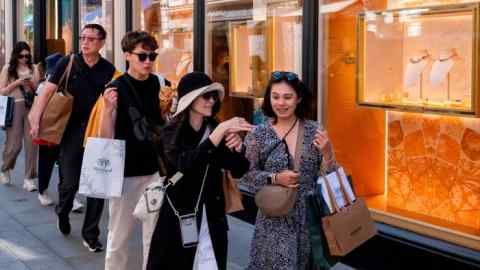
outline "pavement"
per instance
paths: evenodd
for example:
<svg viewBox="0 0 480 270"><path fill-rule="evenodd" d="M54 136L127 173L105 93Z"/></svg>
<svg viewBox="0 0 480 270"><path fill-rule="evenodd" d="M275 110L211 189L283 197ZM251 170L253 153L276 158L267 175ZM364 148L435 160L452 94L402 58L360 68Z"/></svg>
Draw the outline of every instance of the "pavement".
<svg viewBox="0 0 480 270"><path fill-rule="evenodd" d="M37 192L29 193L22 189L24 165L24 156L22 152L18 160L16 168L12 173L13 186L0 185L0 270L103 270L105 253L91 253L82 245L80 232L84 214L71 213L72 234L66 238L56 230L56 217L53 206L47 207L41 206L37 198ZM253 226L234 217L229 217L229 224L230 228L229 235L228 270L235 270L244 269L248 263L248 257L250 244L253 233ZM140 226L138 225L135 230L134 236L129 246L129 269L136 270L141 270L142 247ZM104 213L101 223L101 240L106 246L106 239L108 216L107 206L105 206ZM49 190L52 197L57 201L56 190L58 182L57 172L55 168ZM339 264L334 267L335 270L352 270L352 268ZM3 151L4 132L0 132L0 151Z"/></svg>

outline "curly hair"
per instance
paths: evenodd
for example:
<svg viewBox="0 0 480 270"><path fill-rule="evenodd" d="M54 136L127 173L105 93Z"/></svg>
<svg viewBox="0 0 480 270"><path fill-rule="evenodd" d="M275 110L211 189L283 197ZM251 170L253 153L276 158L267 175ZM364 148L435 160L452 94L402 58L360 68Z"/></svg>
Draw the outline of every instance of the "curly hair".
<svg viewBox="0 0 480 270"><path fill-rule="evenodd" d="M24 41L20 41L15 44L15 45L11 54L11 56L9 62L8 73L8 77L11 79L18 79L18 74L17 70L18 64L18 58L23 50L27 50L30 54L31 53L31 49L29 45L25 42ZM27 63L27 65L31 71L33 68L32 58L30 57Z"/></svg>

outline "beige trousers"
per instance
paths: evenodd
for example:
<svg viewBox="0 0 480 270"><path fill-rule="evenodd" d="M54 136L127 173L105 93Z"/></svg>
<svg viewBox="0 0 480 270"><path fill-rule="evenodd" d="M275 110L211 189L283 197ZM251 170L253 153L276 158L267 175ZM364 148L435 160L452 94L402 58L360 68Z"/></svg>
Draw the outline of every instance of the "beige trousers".
<svg viewBox="0 0 480 270"><path fill-rule="evenodd" d="M22 141L25 148L25 179L32 179L37 178L37 170L38 146L32 143L32 138L30 134L30 126L28 118L29 109L26 108L23 100L17 100L15 104L13 121L11 127L7 128L5 145L3 153L3 163L1 169L2 173L8 170L13 170L15 166L17 158L22 149Z"/></svg>
<svg viewBox="0 0 480 270"><path fill-rule="evenodd" d="M134 177L125 177L122 198L109 199L109 218L108 231L107 246L105 264L105 270L128 270L128 259L129 255L128 248L128 243L131 238L135 224L140 224L141 222L134 217L133 213L137 203L140 199L147 186L160 178L158 172L153 175ZM156 219L151 214L151 219L147 220L142 223L143 250L143 265L142 269L145 269L146 264L149 251L149 244L151 240L152 233L156 224ZM132 270L141 268L137 267Z"/></svg>

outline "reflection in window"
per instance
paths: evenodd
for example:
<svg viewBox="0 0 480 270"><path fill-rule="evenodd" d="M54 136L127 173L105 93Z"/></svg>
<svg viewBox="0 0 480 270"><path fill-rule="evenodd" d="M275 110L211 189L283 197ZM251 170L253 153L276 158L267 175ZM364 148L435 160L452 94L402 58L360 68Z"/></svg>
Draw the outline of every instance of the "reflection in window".
<svg viewBox="0 0 480 270"><path fill-rule="evenodd" d="M141 12L136 12L135 25L151 34L157 39L159 46L159 56L155 64L155 71L164 75L175 85L183 75L193 70L193 58L192 54L193 48L193 1L189 0L164 0L160 1L146 0L136 0L136 10L141 10Z"/></svg>
<svg viewBox="0 0 480 270"><path fill-rule="evenodd" d="M80 0L80 25L81 29L84 25L94 23L102 25L105 29L107 33L107 37L105 45L101 52L102 55L107 59L111 61L113 60L113 45L112 47L113 39L113 0Z"/></svg>
<svg viewBox="0 0 480 270"><path fill-rule="evenodd" d="M70 0L58 0L61 1L61 15L60 24L61 29L60 31L61 35L61 39L65 44L65 53L69 53L73 51L73 23L72 16L73 10L72 1Z"/></svg>
<svg viewBox="0 0 480 270"><path fill-rule="evenodd" d="M19 10L18 8L19 16L21 21L21 25L19 25L19 40L25 41L29 44L32 49L34 45L34 30L33 7L33 0L18 1Z"/></svg>
<svg viewBox="0 0 480 270"><path fill-rule="evenodd" d="M5 0L0 0L0 69L5 63Z"/></svg>
<svg viewBox="0 0 480 270"><path fill-rule="evenodd" d="M208 62L207 70L214 80L223 83L228 91L228 95L235 98L227 98L223 112L225 117L236 115L251 117L254 104L251 100L240 99L237 97L248 97L259 98L263 96L271 72L275 70L293 71L300 75L301 69L302 13L302 1L296 0L286 0L282 1L274 0L253 1L235 0L229 1L207 0L208 42L207 50ZM261 103L257 99L255 107Z"/></svg>

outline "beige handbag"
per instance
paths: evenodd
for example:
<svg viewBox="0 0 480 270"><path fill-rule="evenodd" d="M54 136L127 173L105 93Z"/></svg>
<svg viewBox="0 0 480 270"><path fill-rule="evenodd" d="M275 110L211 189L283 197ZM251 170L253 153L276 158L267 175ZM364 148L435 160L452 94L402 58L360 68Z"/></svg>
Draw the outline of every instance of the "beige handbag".
<svg viewBox="0 0 480 270"><path fill-rule="evenodd" d="M71 54L69 63L58 84L58 88L49 101L43 113L40 121L38 138L39 140L55 144L59 144L61 140L71 114L73 106L73 96L68 91L68 82L74 59L74 54ZM58 91L61 87L63 82L64 84L63 91Z"/></svg>
<svg viewBox="0 0 480 270"><path fill-rule="evenodd" d="M267 217L277 217L286 216L294 206L296 201L297 188L290 188L275 184L270 184L261 188L255 195L255 202L260 211ZM299 172L300 168L300 158L304 137L304 125L303 121L300 121L299 126L299 131L297 136L294 167L295 171ZM288 131L285 136L288 135Z"/></svg>

